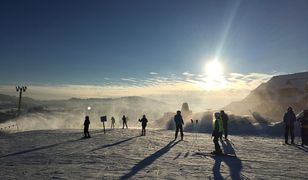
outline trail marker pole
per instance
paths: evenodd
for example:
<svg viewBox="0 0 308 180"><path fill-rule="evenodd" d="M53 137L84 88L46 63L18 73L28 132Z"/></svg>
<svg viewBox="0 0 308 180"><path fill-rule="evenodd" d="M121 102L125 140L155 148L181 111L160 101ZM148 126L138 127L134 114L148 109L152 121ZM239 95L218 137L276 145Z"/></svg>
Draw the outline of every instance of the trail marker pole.
<svg viewBox="0 0 308 180"><path fill-rule="evenodd" d="M105 135L105 123L107 120L107 116L101 116L101 122L103 123L103 127L104 133Z"/></svg>

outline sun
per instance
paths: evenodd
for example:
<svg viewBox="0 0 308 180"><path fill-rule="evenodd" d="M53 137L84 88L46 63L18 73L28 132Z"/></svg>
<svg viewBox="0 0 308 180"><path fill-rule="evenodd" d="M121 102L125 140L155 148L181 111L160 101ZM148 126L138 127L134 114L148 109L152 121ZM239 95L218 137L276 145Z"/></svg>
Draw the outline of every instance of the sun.
<svg viewBox="0 0 308 180"><path fill-rule="evenodd" d="M207 90L216 90L223 89L227 87L227 82L224 76L224 67L222 63L219 60L215 59L214 60L208 61L205 66L205 75L202 79L203 81L198 84L203 88Z"/></svg>
<svg viewBox="0 0 308 180"><path fill-rule="evenodd" d="M223 66L217 59L213 59L215 60L209 61L206 65L205 72L207 76L207 77L215 79L219 79L222 75L223 77L224 71Z"/></svg>

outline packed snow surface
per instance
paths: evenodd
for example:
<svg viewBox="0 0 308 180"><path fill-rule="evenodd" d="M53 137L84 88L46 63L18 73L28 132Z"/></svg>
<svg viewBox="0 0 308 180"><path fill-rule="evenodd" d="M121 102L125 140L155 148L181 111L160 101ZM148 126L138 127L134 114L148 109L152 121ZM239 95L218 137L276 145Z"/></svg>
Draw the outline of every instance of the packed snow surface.
<svg viewBox="0 0 308 180"><path fill-rule="evenodd" d="M148 129L147 136L140 136L140 130L115 129L106 131L105 135L102 130L90 131L92 138L82 140L82 130L49 130L20 132L0 135L0 179L125 179L129 178L134 179L144 178L149 179L308 179L308 149L294 145L283 145L283 138L277 138L246 136L230 136L231 141L221 141L225 153L236 154L237 157L218 156L214 157L207 154L213 150L213 145L210 134L192 133L185 133L184 141L174 140L174 131Z"/></svg>

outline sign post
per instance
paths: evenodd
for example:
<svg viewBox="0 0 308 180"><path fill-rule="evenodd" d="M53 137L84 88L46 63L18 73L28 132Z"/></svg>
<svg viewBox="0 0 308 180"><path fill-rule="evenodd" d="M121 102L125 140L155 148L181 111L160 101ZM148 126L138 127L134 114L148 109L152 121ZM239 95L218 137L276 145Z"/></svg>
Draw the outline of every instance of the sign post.
<svg viewBox="0 0 308 180"><path fill-rule="evenodd" d="M107 120L107 116L101 116L101 122L103 123L103 127L104 133L105 135L105 123Z"/></svg>

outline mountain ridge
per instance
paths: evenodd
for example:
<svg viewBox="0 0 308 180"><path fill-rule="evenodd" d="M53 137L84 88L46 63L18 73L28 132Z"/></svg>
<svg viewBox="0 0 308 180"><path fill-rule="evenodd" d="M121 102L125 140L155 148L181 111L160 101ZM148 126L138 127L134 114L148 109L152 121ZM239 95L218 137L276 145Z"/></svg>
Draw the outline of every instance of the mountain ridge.
<svg viewBox="0 0 308 180"><path fill-rule="evenodd" d="M288 74L275 76L265 83L260 84L260 85L249 93L250 94L240 101L232 102L228 105L224 107L224 109L240 115L245 115L257 112L270 118L276 121L281 120L283 114L289 106L293 107L295 113L297 113L308 107L308 72L299 72L301 73Z"/></svg>

